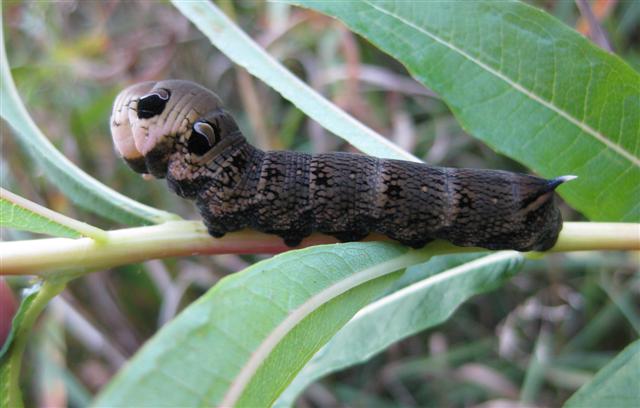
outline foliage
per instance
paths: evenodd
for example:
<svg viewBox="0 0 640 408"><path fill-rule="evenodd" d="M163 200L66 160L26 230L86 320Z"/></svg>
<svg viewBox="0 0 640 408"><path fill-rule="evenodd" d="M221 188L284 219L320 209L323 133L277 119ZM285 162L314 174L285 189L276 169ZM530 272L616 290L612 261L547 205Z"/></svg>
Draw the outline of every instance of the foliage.
<svg viewBox="0 0 640 408"><path fill-rule="evenodd" d="M147 222L159 222L175 218L163 211L148 207L134 201L110 189L87 174L71 163L64 155L60 154L39 129L27 112L15 88L6 57L4 46L4 35L0 34L0 41L1 45L0 58L1 91L0 96L3 100L0 113L3 119L12 126L19 142L23 144L24 150L30 154L32 158L45 171L45 175L72 199L78 204L108 218L118 221L132 223Z"/></svg>
<svg viewBox="0 0 640 408"><path fill-rule="evenodd" d="M592 381L586 384L575 394L567 402L566 407L602 406L619 407L626 407L635 405L640 399L640 391L637 386L637 379L640 374L640 340L637 340L626 348L614 359L601 370L598 373Z"/></svg>

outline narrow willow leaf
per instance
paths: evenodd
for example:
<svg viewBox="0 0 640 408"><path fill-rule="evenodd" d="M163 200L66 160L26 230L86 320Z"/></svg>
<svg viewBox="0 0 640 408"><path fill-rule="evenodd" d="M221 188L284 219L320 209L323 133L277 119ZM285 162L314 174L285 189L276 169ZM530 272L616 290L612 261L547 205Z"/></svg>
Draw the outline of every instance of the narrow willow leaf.
<svg viewBox="0 0 640 408"><path fill-rule="evenodd" d="M364 125L330 102L290 72L250 38L211 2L195 2L172 0L173 4L220 50L235 63L243 67L278 92L317 122L327 129L350 143L361 151L377 157L420 161L415 157Z"/></svg>
<svg viewBox="0 0 640 408"><path fill-rule="evenodd" d="M4 357L13 341L16 334L16 330L20 327L24 318L26 311L30 309L32 303L35 299L40 290L41 285L38 283L31 289L29 289L27 294L23 297L21 301L18 309L12 320L12 323L10 331L5 341L0 350L0 359Z"/></svg>
<svg viewBox="0 0 640 408"><path fill-rule="evenodd" d="M628 346L608 364L598 372L593 379L578 390L564 405L567 408L582 407L580 408L593 407L629 408L637 407L640 401L640 340L636 340Z"/></svg>
<svg viewBox="0 0 640 408"><path fill-rule="evenodd" d="M10 228L63 237L73 238L77 238L81 236L86 236L98 241L102 241L106 240L106 232L100 229L90 225L62 215L0 188L0 226Z"/></svg>
<svg viewBox="0 0 640 408"><path fill-rule="evenodd" d="M107 187L78 168L57 150L44 135L31 118L19 96L11 75L5 49L3 31L0 26L0 98L2 102L0 106L0 115L14 129L14 134L25 150L38 165L44 170L43 174L75 203L88 210L109 219L127 224L148 224L157 223L171 219L180 219L176 215L141 204Z"/></svg>
<svg viewBox="0 0 640 408"><path fill-rule="evenodd" d="M523 257L519 252L505 251L478 258L409 285L372 303L361 310L321 349L312 358L276 402L275 406L291 406L295 401L296 396L315 380L330 373L365 361L394 343L408 336L446 321L460 305L471 297L497 288L517 272L522 264ZM417 266L412 268L428 268L433 261L443 262L435 259L422 266Z"/></svg>
<svg viewBox="0 0 640 408"><path fill-rule="evenodd" d="M19 381L19 377L21 366L21 356L13 358L7 353L11 348L18 329L23 322L26 311L29 310L31 305L36 298L38 289L24 297L17 312L12 321L12 325L8 336L0 350L0 405L4 407L14 407L18 408L23 406L21 393L19 388L14 385ZM23 350L14 350L12 352L22 354Z"/></svg>
<svg viewBox="0 0 640 408"><path fill-rule="evenodd" d="M49 301L63 290L66 284L65 279L56 282L48 281L34 285L24 297L17 312L12 321L11 331L0 352L0 406L18 408L23 406L21 391L19 384L21 365L24 353L32 326Z"/></svg>
<svg viewBox="0 0 640 408"><path fill-rule="evenodd" d="M560 188L560 193L570 204L593 220L636 221L640 219L640 118L640 75L618 57L601 50L577 33L544 12L517 1L439 1L419 2L397 1L341 1L335 2L296 0L290 2L314 9L336 18L405 65L415 78L439 94L468 131L494 148L549 178L569 174L579 175L578 180Z"/></svg>
<svg viewBox="0 0 640 408"><path fill-rule="evenodd" d="M427 259L436 249L416 251L395 244L379 243L355 243L321 246L290 252L259 263L224 279L154 336L109 385L96 401L95 406L266 406L272 403L303 366L326 341L363 306L367 304L397 276L394 272Z"/></svg>

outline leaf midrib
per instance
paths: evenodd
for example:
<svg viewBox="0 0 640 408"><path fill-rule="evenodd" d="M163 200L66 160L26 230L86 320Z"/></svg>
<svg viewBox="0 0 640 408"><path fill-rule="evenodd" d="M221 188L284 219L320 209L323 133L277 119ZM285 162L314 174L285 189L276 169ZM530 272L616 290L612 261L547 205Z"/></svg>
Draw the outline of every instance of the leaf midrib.
<svg viewBox="0 0 640 408"><path fill-rule="evenodd" d="M505 82L514 89L520 92L529 98L551 110L578 127L587 134L593 137L600 142L629 161L637 167L640 167L640 159L633 154L617 144L600 132L594 129L587 124L579 120L564 110L531 91L510 78L505 74L474 57L462 49L402 17L382 7L372 3L368 0L361 0L366 4L382 13L398 20L402 23L426 35L435 41L445 46L478 66L497 78Z"/></svg>
<svg viewBox="0 0 640 408"><path fill-rule="evenodd" d="M290 312L284 320L273 329L254 351L248 361L244 363L240 371L234 378L221 402L220 406L235 406L257 371L270 354L294 327L319 307L351 289L367 282L408 266L428 259L424 251L409 251L389 260L370 266L334 283L317 293Z"/></svg>

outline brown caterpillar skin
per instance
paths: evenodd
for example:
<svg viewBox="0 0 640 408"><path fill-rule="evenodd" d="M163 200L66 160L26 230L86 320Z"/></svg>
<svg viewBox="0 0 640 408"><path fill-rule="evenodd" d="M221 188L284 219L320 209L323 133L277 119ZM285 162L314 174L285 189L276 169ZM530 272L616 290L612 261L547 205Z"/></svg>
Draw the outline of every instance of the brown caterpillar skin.
<svg viewBox="0 0 640 408"><path fill-rule="evenodd" d="M374 231L417 249L434 239L444 239L461 246L473 246L491 249L546 250L554 245L562 226L561 214L554 204L554 189L571 176L548 180L524 174L501 171L435 167L413 162L380 159L357 154L335 153L314 155L285 151L262 151L247 143L230 114L223 109L220 100L213 92L188 81L169 80L138 84L123 90L116 100L111 121L112 133L117 150L135 171L167 179L169 187L180 196L195 200L210 234L215 237L246 227L281 236L287 245L296 246L305 237L316 231L331 235L342 241L358 241Z"/></svg>

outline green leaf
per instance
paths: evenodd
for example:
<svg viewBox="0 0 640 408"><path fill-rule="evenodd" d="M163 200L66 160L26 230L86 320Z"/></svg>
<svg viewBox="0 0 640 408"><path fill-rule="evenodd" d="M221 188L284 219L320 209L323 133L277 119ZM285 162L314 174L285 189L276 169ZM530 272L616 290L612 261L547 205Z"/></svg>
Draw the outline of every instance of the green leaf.
<svg viewBox="0 0 640 408"><path fill-rule="evenodd" d="M393 272L428 259L437 249L416 251L390 243L372 242L319 246L290 252L259 263L224 279L155 335L116 377L94 403L99 406L267 406L274 401L301 368L326 341L362 307L378 294L398 275Z"/></svg>
<svg viewBox="0 0 640 408"><path fill-rule="evenodd" d="M563 406L567 408L578 407L608 407L612 408L619 407L637 407L640 400L640 388L638 384L640 377L640 340L636 340L628 346L609 363L597 373L593 380L581 387Z"/></svg>
<svg viewBox="0 0 640 408"><path fill-rule="evenodd" d="M465 129L500 152L508 155L547 177L575 174L579 179L560 188L560 192L569 203L593 220L636 221L640 220L640 157L640 75L618 57L600 49L571 29L542 11L516 1L444 1L422 2L392 1L344 1L334 2L297 0L289 2L303 5L337 18L378 47L403 63L415 78L436 92L444 99Z"/></svg>
<svg viewBox="0 0 640 408"><path fill-rule="evenodd" d="M71 238L77 238L81 236L79 232L67 227L41 215L35 213L4 198L0 198L0 226L8 228L45 234L55 236Z"/></svg>
<svg viewBox="0 0 640 408"><path fill-rule="evenodd" d="M497 288L518 271L523 261L523 257L519 252L505 251L482 257L459 265L432 275L381 298L362 309L319 351L311 359L277 401L275 406L291 406L295 401L296 396L316 379L349 366L366 361L374 355L384 350L390 345L406 337L446 321L460 305L471 297ZM436 258L423 265L411 269L427 269L442 263L441 259ZM469 256L457 256L445 257L463 260Z"/></svg>
<svg viewBox="0 0 640 408"><path fill-rule="evenodd" d="M24 406L19 383L22 360L32 327L37 318L50 300L65 288L66 280L55 281L45 281L42 285L38 284L33 286L28 293L22 300L19 308L12 321L11 330L0 352L0 406L18 408Z"/></svg>
<svg viewBox="0 0 640 408"><path fill-rule="evenodd" d="M83 235L103 242L106 238L106 232L100 229L90 225L62 215L0 188L0 226L56 236L72 238L77 238Z"/></svg>
<svg viewBox="0 0 640 408"><path fill-rule="evenodd" d="M27 294L22 299L18 309L12 320L10 331L0 351L0 358L3 358L7 352L15 337L17 329L21 326L26 312L30 309L33 302L41 289L41 285L37 283L33 288L29 289Z"/></svg>
<svg viewBox="0 0 640 408"><path fill-rule="evenodd" d="M379 157L419 161L416 157L405 151L387 139L370 129L319 94L285 68L250 38L211 2L200 2L172 0L173 4L220 50L235 63L243 67L253 75L271 87L321 125L365 153Z"/></svg>
<svg viewBox="0 0 640 408"><path fill-rule="evenodd" d="M180 219L176 215L141 204L109 188L78 168L55 148L37 126L27 111L19 96L11 75L5 49L3 31L0 26L0 98L2 102L0 106L0 115L14 129L14 134L25 150L38 165L43 169L43 173L52 184L56 186L75 203L88 210L112 220L126 224L148 224L157 223L172 219Z"/></svg>

